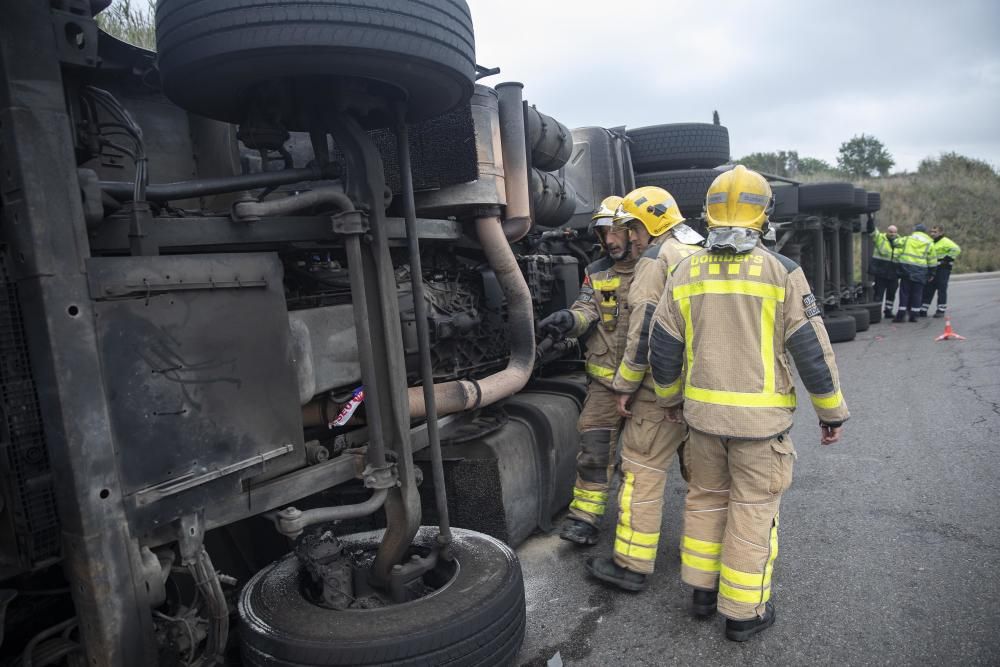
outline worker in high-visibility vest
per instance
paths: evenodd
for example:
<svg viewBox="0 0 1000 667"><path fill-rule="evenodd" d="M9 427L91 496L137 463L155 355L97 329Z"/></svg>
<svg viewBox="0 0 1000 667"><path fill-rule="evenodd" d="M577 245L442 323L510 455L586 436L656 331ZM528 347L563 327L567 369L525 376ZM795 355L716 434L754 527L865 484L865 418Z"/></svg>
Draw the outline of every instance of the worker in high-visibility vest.
<svg viewBox="0 0 1000 667"><path fill-rule="evenodd" d="M947 308L947 290L953 265L961 253L961 249L959 245L944 235L943 226L936 225L931 228L930 235L934 242L932 247L931 254L936 266L930 279L923 291L923 301L920 311L921 317L926 317L936 292L937 295L937 307L933 317L940 318L945 315Z"/></svg>
<svg viewBox="0 0 1000 667"><path fill-rule="evenodd" d="M667 422L663 410L657 406L652 380L648 375L648 331L653 312L663 291L670 269L683 258L698 250L703 237L685 224L678 205L670 193L658 187L640 187L624 197L614 220L628 224L637 253L641 251L627 299L632 309L626 347L613 382L613 389L618 395L619 414L625 417L621 446L622 485L619 494L619 511L612 557L588 559L587 571L597 578L627 590L642 590L647 584L647 576L653 571L659 541L666 470L686 435L683 425Z"/></svg>
<svg viewBox="0 0 1000 667"><path fill-rule="evenodd" d="M558 311L539 321L539 331L558 339L565 337L585 338L588 390L578 422L580 434L580 450L577 457L577 477L569 510L560 532L561 539L582 545L592 545L598 542L600 527L608 502L608 491L615 464L615 449L622 419L618 414L615 395L611 388L615 372L624 352L629 326L630 309L627 295L634 273L635 261L632 255L627 227L612 222L622 197L612 196L605 199L593 217L592 229L604 251L604 256L586 267L584 280L577 299L571 308Z"/></svg>
<svg viewBox="0 0 1000 667"><path fill-rule="evenodd" d="M741 642L772 625L775 619L772 584L778 548L778 519L781 497L791 484L795 449L789 435L797 395L787 359L793 360L820 421L822 445L837 442L849 414L841 392L835 360L817 301L801 268L793 261L766 248L760 238L773 202L770 186L762 176L740 165L716 178L708 191L706 213L709 229L706 248L678 263L654 314L650 337L650 363L656 392L670 419L686 421L690 432L684 458L689 475L681 549L681 579L693 588L692 613L704 617L720 611L726 618L726 637Z"/></svg>
<svg viewBox="0 0 1000 667"><path fill-rule="evenodd" d="M926 225L916 224L912 234L904 238L897 256L900 275L899 305L894 319L896 323L905 322L908 313L909 322L917 322L923 299L924 288L936 263L932 253L933 240L927 233Z"/></svg>
<svg viewBox="0 0 1000 667"><path fill-rule="evenodd" d="M891 318L893 314L893 306L899 282L897 255L902 244L899 239L897 226L889 225L884 233L875 228L873 218L869 218L873 244L872 255L869 265L869 272L874 279L874 302L882 304L884 299L883 311L885 318Z"/></svg>

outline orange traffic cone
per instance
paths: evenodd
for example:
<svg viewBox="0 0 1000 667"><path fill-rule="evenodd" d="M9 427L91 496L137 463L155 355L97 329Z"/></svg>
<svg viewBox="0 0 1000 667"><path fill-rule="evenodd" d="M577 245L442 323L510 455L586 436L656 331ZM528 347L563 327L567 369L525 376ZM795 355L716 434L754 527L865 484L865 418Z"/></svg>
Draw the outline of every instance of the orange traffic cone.
<svg viewBox="0 0 1000 667"><path fill-rule="evenodd" d="M943 334L935 338L935 341L950 340L966 340L966 338L954 332L951 325L950 318L946 317L945 328Z"/></svg>

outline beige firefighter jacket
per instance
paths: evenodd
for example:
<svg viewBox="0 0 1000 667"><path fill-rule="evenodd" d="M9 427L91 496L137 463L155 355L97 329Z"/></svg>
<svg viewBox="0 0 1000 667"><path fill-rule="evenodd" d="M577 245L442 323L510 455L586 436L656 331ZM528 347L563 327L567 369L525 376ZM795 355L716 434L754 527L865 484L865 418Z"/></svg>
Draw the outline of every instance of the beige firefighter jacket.
<svg viewBox="0 0 1000 667"><path fill-rule="evenodd" d="M629 327L630 306L628 296L634 273L635 261L629 260L616 262L608 257L603 257L586 267L584 280L577 299L570 308L574 318L574 326L568 336L580 338L586 336L586 370L589 377L610 389L618 363L624 350Z"/></svg>
<svg viewBox="0 0 1000 667"><path fill-rule="evenodd" d="M699 244L704 240L702 236L682 223L654 240L636 263L634 278L628 294L628 299L635 316L631 318L624 354L615 374L612 388L618 393L633 394L641 385L653 391L652 378L648 376L648 348L650 324L656 306L660 300L670 271L684 258L701 249Z"/></svg>
<svg viewBox="0 0 1000 667"><path fill-rule="evenodd" d="M794 262L759 245L748 253L738 254L699 251L678 264L654 314L651 334L650 363L659 402L666 407L683 403L685 419L693 429L710 434L747 439L764 439L789 431L797 398L788 360L793 359L821 422L836 426L848 419L849 413L841 392L835 359L818 307L801 268Z"/></svg>

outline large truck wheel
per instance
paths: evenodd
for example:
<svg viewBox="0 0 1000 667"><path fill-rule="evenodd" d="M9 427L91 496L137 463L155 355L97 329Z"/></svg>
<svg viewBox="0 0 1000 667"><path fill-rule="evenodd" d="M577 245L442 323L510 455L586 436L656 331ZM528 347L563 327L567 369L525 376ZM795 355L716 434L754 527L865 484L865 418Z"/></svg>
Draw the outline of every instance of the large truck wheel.
<svg viewBox="0 0 1000 667"><path fill-rule="evenodd" d="M845 342L854 340L857 331L855 318L849 315L841 314L830 314L823 317L824 325L831 343Z"/></svg>
<svg viewBox="0 0 1000 667"><path fill-rule="evenodd" d="M871 302L869 303L861 304L857 307L866 309L869 314L869 324L875 324L882 322L883 310L882 303Z"/></svg>
<svg viewBox="0 0 1000 667"><path fill-rule="evenodd" d="M799 185L799 210L806 212L816 212L851 209L855 203L855 188L851 183L841 182L822 182Z"/></svg>
<svg viewBox="0 0 1000 667"><path fill-rule="evenodd" d="M440 115L471 99L475 75L475 57L472 19L467 3L462 0L247 0L159 0L156 10L156 29L159 71L166 96L184 109L211 118L236 123L243 122L250 92L255 86L269 81L295 79L306 87L322 86L322 79L334 76L379 81L405 93L410 121Z"/></svg>
<svg viewBox="0 0 1000 667"><path fill-rule="evenodd" d="M331 609L312 602L302 582L308 578L298 557L293 553L258 572L244 587L239 602L243 662L256 667L305 667L343 665L512 665L523 640L525 625L525 600L522 573L515 553L502 542L484 534L453 528L452 563L441 563L420 581L424 596L400 604L358 605L367 608ZM361 561L373 555L383 531L374 531L338 538L345 551ZM438 529L422 526L414 540L414 549L428 551L434 546Z"/></svg>
<svg viewBox="0 0 1000 667"><path fill-rule="evenodd" d="M860 333L868 330L870 326L870 314L867 308L855 307L845 308L844 313L854 318L856 325L856 332Z"/></svg>
<svg viewBox="0 0 1000 667"><path fill-rule="evenodd" d="M729 161L730 143L728 130L725 126L703 123L676 123L637 128L626 132L631 143L630 151L634 167L637 172L693 168L692 167L710 168L725 164Z"/></svg>

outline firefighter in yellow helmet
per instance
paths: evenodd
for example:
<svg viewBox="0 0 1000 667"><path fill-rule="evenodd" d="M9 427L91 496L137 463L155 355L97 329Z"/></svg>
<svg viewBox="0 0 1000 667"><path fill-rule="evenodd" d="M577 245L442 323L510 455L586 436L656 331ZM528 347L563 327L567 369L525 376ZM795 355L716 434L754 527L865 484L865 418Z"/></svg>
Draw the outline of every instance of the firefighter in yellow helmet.
<svg viewBox="0 0 1000 667"><path fill-rule="evenodd" d="M588 559L587 568L594 577L628 590L642 590L646 585L647 575L653 572L659 538L667 466L685 438L685 426L665 421L665 412L657 406L652 380L648 375L648 331L653 313L663 291L670 268L699 248L703 238L683 223L684 219L673 197L665 190L655 187L641 187L625 196L615 216L615 221L629 225L633 244L642 251L636 263L635 276L628 293L628 301L632 310L624 354L615 373L612 387L618 395L618 411L625 419L622 436L622 483L619 495L619 512L612 558Z"/></svg>
<svg viewBox="0 0 1000 667"><path fill-rule="evenodd" d="M622 197L612 196L605 199L593 217L593 230L604 250L604 256L587 266L578 298L571 308L554 312L539 323L539 332L557 339L564 337L585 337L588 391L578 423L581 445L577 460L577 478L568 516L561 529L560 538L582 545L592 545L598 541L600 525L607 506L609 484L615 465L614 452L621 424L611 386L615 371L624 351L630 311L627 295L632 280L635 262L631 253L627 228L612 221Z"/></svg>
<svg viewBox="0 0 1000 667"><path fill-rule="evenodd" d="M681 550L682 580L694 588L692 612L706 617L718 609L726 618L726 637L740 642L772 625L776 615L770 592L778 548L778 514L781 497L791 483L795 450L789 436L796 396L787 358L790 353L819 419L823 446L837 442L849 413L841 392L835 360L818 306L801 268L791 260L765 248L760 239L773 200L768 182L758 174L740 165L716 178L707 195L708 237L705 248L679 263L656 310L651 331L650 361L659 401L675 419L682 416L690 429L684 455L689 477Z"/></svg>

